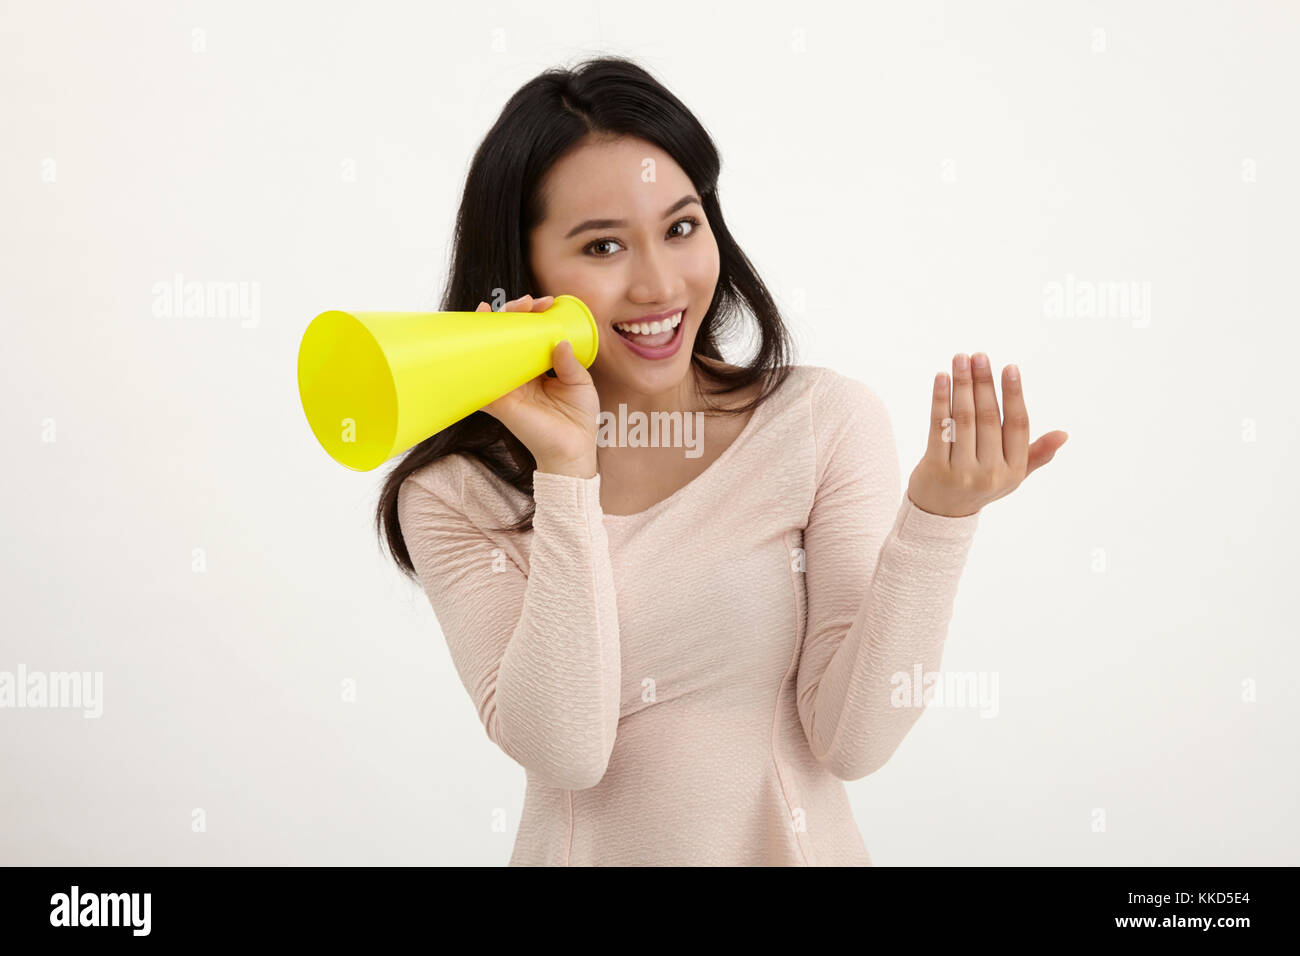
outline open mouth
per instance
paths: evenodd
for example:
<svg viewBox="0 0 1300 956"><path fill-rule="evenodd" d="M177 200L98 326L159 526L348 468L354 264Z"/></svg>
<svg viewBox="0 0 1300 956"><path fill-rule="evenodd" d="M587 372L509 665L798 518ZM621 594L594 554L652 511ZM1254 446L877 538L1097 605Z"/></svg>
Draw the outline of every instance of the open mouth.
<svg viewBox="0 0 1300 956"><path fill-rule="evenodd" d="M682 333L685 310L671 317L655 323L616 323L613 327L621 337L639 349L654 351L662 350L674 345Z"/></svg>

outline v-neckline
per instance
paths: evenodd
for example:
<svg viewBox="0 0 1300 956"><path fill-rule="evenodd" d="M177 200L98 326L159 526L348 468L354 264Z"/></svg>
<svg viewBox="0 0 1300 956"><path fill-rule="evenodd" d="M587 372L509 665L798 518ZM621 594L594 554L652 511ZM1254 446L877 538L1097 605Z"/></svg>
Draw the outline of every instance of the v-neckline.
<svg viewBox="0 0 1300 956"><path fill-rule="evenodd" d="M626 514L614 514L602 511L604 519L618 521L648 517L666 508L683 497L694 487L700 484L712 473L718 470L752 434L756 429L760 418L777 397L784 389L784 384L771 394L752 411L744 427L723 452L700 473L668 496L640 511Z"/></svg>

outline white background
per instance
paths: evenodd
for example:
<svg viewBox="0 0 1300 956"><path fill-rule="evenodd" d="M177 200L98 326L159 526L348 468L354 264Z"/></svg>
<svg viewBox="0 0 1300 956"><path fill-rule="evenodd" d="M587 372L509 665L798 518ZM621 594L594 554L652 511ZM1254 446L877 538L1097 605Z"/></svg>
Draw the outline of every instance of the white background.
<svg viewBox="0 0 1300 956"><path fill-rule="evenodd" d="M423 593L384 559L371 528L382 471L354 474L328 459L307 428L295 386L296 346L309 319L328 308L434 309L466 165L508 95L542 69L606 51L635 57L683 99L713 134L725 160L720 193L730 227L786 311L804 364L827 365L872 385L890 405L905 478L924 449L931 380L958 349L1022 367L1034 436L1062 427L1071 437L1054 461L983 512L950 627L943 669L998 674L999 715L931 708L883 770L846 786L876 864L1298 864L1294 586L1296 415L1290 387L1296 347L1298 9L1293 3L492 3L25 3L0 17L2 429L5 438L1 669L102 671L103 718L57 709L0 709L0 864L505 864L521 809L525 773L486 739ZM258 284L260 319L155 317L154 284L186 279ZM1044 288L1065 280L1150 283L1150 319L1047 316Z"/></svg>

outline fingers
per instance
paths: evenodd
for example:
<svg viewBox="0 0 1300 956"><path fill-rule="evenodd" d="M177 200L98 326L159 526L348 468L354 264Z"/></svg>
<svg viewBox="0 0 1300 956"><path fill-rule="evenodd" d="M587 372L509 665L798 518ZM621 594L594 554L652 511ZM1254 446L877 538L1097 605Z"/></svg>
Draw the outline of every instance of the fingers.
<svg viewBox="0 0 1300 956"><path fill-rule="evenodd" d="M953 360L953 387L951 416L954 420L953 433L955 444L950 453L950 466L972 466L977 463L976 440L975 401L969 358L965 353L957 353Z"/></svg>
<svg viewBox="0 0 1300 956"><path fill-rule="evenodd" d="M553 367L556 377L568 384L584 383L586 371L575 358L570 344L568 350L569 362L565 363L559 356L559 346L553 351ZM503 311L516 311L543 312L553 305L555 296L549 295L534 298L530 293L515 299L505 303ZM550 376L545 372L537 377L536 381L543 381ZM565 364L565 371L561 371L561 364Z"/></svg>
<svg viewBox="0 0 1300 956"><path fill-rule="evenodd" d="M588 382L587 371L576 358L573 352L572 345L566 340L557 345L553 352L553 367L557 378L567 384L580 384ZM504 303L502 311L523 312L521 311L542 312L554 305L554 294L534 298L530 293ZM485 302L481 302L475 311L490 311L490 306ZM548 377L544 372L533 381L539 381Z"/></svg>
<svg viewBox="0 0 1300 956"><path fill-rule="evenodd" d="M933 382L929 435L926 455L945 468L949 466L952 421L950 415L949 377L943 373L939 373Z"/></svg>
<svg viewBox="0 0 1300 956"><path fill-rule="evenodd" d="M548 295L534 298L530 293L508 301L503 306L501 311L527 311L542 312L554 305L554 295ZM481 303L475 311L491 310L489 306L485 303Z"/></svg>
<svg viewBox="0 0 1300 956"><path fill-rule="evenodd" d="M1002 450L1007 466L1016 474L1028 474L1029 421L1018 366L1008 365L1002 371L1002 388L1005 405L1005 420L1002 430Z"/></svg>
<svg viewBox="0 0 1300 956"><path fill-rule="evenodd" d="M975 352L971 358L971 368L976 428L976 457L981 466L988 467L1003 464L1003 439L1001 414L992 375L991 361L985 352Z"/></svg>
<svg viewBox="0 0 1300 956"><path fill-rule="evenodd" d="M587 380L588 372L576 358L571 342L566 339L558 343L553 350L553 367L557 377L562 383L571 385L584 384Z"/></svg>

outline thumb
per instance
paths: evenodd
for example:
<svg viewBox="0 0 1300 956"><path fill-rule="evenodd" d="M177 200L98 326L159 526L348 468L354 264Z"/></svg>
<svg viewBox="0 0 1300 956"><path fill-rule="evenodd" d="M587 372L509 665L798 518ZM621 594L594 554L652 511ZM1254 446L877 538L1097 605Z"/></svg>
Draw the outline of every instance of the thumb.
<svg viewBox="0 0 1300 956"><path fill-rule="evenodd" d="M1056 453L1066 442L1068 435L1065 431L1057 430L1041 437L1030 446L1028 456L1026 477L1053 459Z"/></svg>
<svg viewBox="0 0 1300 956"><path fill-rule="evenodd" d="M565 338L556 346L553 353L553 366L557 377L563 384L570 385L586 384L590 381L588 370L576 359L571 342Z"/></svg>

